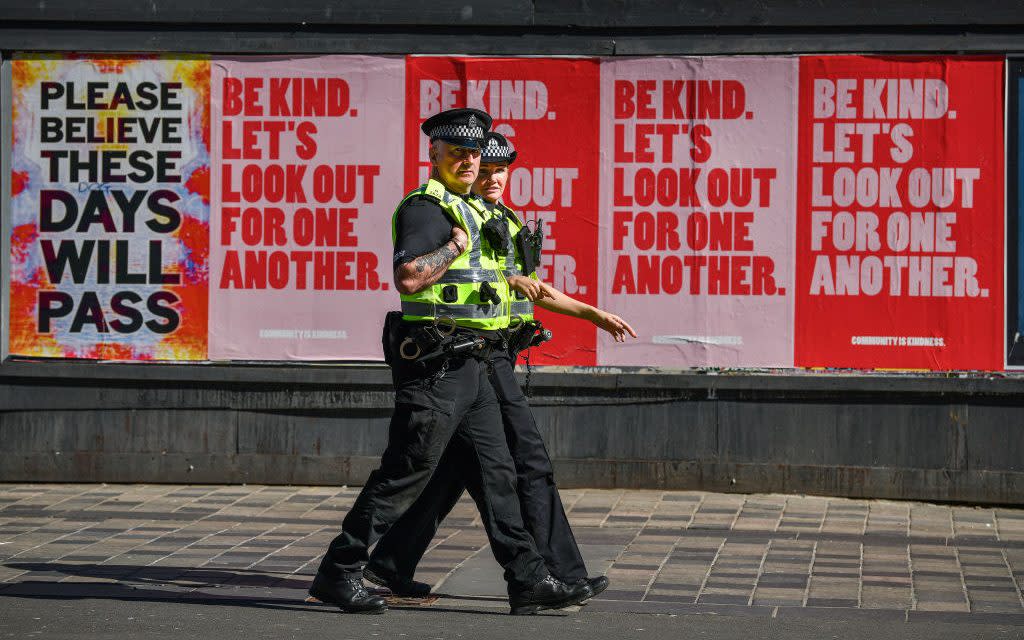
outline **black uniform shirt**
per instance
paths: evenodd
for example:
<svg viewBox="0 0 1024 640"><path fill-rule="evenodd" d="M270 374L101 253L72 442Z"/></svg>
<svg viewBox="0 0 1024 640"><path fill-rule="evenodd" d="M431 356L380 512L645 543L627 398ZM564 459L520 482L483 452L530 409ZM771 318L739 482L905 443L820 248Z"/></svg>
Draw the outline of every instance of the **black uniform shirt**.
<svg viewBox="0 0 1024 640"><path fill-rule="evenodd" d="M428 198L420 197L410 199L399 210L396 217L396 236L394 245L393 266L395 268L436 250L450 240L454 223L438 203Z"/></svg>

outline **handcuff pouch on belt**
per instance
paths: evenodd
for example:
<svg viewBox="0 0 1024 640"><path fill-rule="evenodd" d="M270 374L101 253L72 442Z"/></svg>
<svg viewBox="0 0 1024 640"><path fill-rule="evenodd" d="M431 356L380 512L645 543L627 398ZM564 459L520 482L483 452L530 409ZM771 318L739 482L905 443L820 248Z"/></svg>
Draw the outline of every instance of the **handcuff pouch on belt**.
<svg viewBox="0 0 1024 640"><path fill-rule="evenodd" d="M514 356L531 347L539 345L551 339L552 335L551 331L544 328L541 322L535 320L531 320L523 323L521 327L511 334L509 342L509 351Z"/></svg>
<svg viewBox="0 0 1024 640"><path fill-rule="evenodd" d="M402 360L419 364L424 366L439 358L447 359L467 355L482 348L485 343L484 338L462 331L457 331L457 326L453 318L438 318L433 323L416 325L408 329L398 348L398 355Z"/></svg>
<svg viewBox="0 0 1024 640"><path fill-rule="evenodd" d="M534 230L530 230L529 226L523 226L516 235L515 240L520 256L523 262L523 273L528 275L536 271L540 264L543 240L543 221L537 219Z"/></svg>

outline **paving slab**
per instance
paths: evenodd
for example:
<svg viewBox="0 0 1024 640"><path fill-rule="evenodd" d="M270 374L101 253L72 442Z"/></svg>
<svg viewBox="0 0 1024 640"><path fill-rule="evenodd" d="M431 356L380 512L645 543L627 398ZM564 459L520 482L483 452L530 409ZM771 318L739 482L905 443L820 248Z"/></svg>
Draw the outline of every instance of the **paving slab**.
<svg viewBox="0 0 1024 640"><path fill-rule="evenodd" d="M1024 625L1024 510L783 495L574 489L563 493L563 500L591 575L608 574L612 585L580 612L665 615L711 615L883 623ZM0 599L77 600L174 601L232 606L307 607L305 589L324 549L357 494L358 487L323 487L0 484ZM473 504L464 498L444 524L421 563L417 578L434 584L435 594L426 599L390 598L396 609L504 613L507 609L502 572L494 560Z"/></svg>

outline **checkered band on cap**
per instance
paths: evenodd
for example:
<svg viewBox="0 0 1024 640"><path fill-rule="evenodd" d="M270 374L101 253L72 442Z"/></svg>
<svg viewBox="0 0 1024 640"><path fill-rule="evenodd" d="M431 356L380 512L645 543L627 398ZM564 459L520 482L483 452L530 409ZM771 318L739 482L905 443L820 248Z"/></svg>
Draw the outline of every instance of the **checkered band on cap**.
<svg viewBox="0 0 1024 640"><path fill-rule="evenodd" d="M497 138L491 137L482 151L482 155L489 158L499 158L507 160L516 152L511 145L502 145Z"/></svg>
<svg viewBox="0 0 1024 640"><path fill-rule="evenodd" d="M483 128L478 126L443 124L431 129L429 136L432 139L449 137L483 140L485 132Z"/></svg>

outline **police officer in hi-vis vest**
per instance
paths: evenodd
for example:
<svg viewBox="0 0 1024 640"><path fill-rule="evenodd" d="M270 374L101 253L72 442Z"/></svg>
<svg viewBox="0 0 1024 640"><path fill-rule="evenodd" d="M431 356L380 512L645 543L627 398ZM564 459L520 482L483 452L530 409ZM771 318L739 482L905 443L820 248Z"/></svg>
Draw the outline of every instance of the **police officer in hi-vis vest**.
<svg viewBox="0 0 1024 640"><path fill-rule="evenodd" d="M396 397L386 450L344 520L341 532L330 544L309 591L320 600L339 605L344 612L380 613L386 609L385 599L369 594L361 582L368 549L421 494L454 432L468 444L465 454L478 470L482 493L480 513L496 560L504 567L512 613L527 613L575 604L590 596L592 590L584 584L568 585L552 577L523 524L516 488L515 468L504 436L501 417L483 356L502 344L501 332L510 324L510 290L496 253L480 235L486 210L481 199L469 193L479 171L480 147L492 120L484 111L457 108L425 120L421 128L430 138L431 179L400 202L393 218L394 280L401 297L401 313L390 313L385 328L385 356L392 368Z"/></svg>
<svg viewBox="0 0 1024 640"><path fill-rule="evenodd" d="M533 304L551 311L591 321L621 342L636 333L622 318L576 300L538 280L535 271L539 258L540 230L525 228L518 216L501 201L509 176L509 168L518 154L504 136L491 131L482 150L481 169L472 190L483 197L486 209L484 231L493 245L504 247L500 265L512 290L513 326L508 330L510 349L493 351L488 378L498 397L507 440L516 466L518 490L523 519L553 575L570 584L587 584L596 596L609 585L606 576L589 578L554 482L551 463L530 408L513 372L519 349L528 347L538 328L533 318ZM487 500L478 481L479 471L465 462L472 459L466 441L457 435L445 452L432 479L421 496L378 543L365 570L367 579L400 595L424 596L430 593L430 585L412 580L416 568L439 526L466 488L479 506Z"/></svg>

